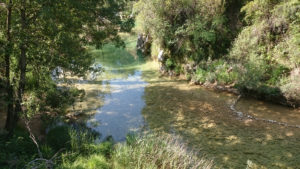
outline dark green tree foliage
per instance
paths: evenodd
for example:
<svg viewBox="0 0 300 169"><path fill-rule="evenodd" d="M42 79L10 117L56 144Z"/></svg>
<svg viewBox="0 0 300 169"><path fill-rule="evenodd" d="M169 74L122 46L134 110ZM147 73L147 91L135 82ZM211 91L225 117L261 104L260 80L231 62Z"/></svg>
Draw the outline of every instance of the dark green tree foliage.
<svg viewBox="0 0 300 169"><path fill-rule="evenodd" d="M149 1L145 0L140 0L137 4L135 8L138 14L138 21L143 19L145 20L140 23L144 25L142 29L147 33L150 33L154 38L155 42L159 43L160 48L167 49L173 59L182 62L185 58L189 58L197 62L210 58L215 59L219 58L227 53L227 49L229 48L234 36L230 33L228 28L229 22L226 15L237 11L230 11L227 1L221 0L174 0L170 1L158 0Z"/></svg>
<svg viewBox="0 0 300 169"><path fill-rule="evenodd" d="M8 71L9 75L5 78L9 82L8 87L12 84L16 99L10 98L14 101L16 112L24 112L26 115L26 107L24 107L24 95L27 91L42 90L47 90L47 83L49 83L50 75L54 68L59 67L65 71L71 72L74 75L84 75L86 71L91 70L91 65L94 59L88 53L86 46L90 45L94 45L99 48L109 41L114 41L117 46L125 46L117 33L122 30L126 31L131 30L129 26L125 29L121 29L124 22L128 22L129 18L121 19L120 13L126 6L127 0L86 0L82 1L64 0L8 0L4 1L0 1L0 52L0 63L6 67L12 68ZM11 7L10 30L10 35L7 34L8 24L8 7ZM10 62L4 62L4 55L6 56ZM4 71L1 66L1 77L3 77ZM32 81L34 84L27 85Z"/></svg>

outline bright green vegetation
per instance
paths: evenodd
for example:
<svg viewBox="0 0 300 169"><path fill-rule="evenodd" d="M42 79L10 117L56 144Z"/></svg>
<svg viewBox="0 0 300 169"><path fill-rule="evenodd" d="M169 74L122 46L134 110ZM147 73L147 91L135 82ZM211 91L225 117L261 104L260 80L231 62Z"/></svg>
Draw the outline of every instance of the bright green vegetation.
<svg viewBox="0 0 300 169"><path fill-rule="evenodd" d="M213 163L207 160L199 158L200 155L188 151L186 146L172 136L168 136L155 134L148 134L141 136L128 135L126 143L121 143L115 144L112 139L108 137L104 142L98 144L94 143L98 135L87 129L75 127L77 129L67 126L60 126L51 129L46 137L47 141L41 144L41 150L45 158L52 159L55 164L54 168L63 169L79 169L83 168L88 169L126 169L124 168L146 169L167 168L182 169L212 168ZM34 167L45 168L47 164L42 161L30 165L28 162L34 159L38 156L35 150L35 146L29 138L26 132L15 132L15 135L8 141L1 137L0 142L1 148L5 149L4 153L1 150L1 160L6 160L12 158L11 155L17 156L19 159L11 159L8 166L3 166L0 168L23 168L26 164L26 168ZM15 154L5 154L13 151ZM60 153L56 154L61 149Z"/></svg>
<svg viewBox="0 0 300 169"><path fill-rule="evenodd" d="M107 169L111 168L116 169L123 169L127 168L138 169L153 169L164 168L185 169L210 168L213 166L211 162L198 158L197 155L187 151L186 147L177 140L172 137L153 135L149 134L142 137L128 135L126 143L120 143L113 146L113 142L109 141L96 145L92 145L91 149L89 154L83 155L78 156L73 159L69 159L67 158L62 160L62 164L57 167L60 168L67 169L82 168L93 169L97 168L102 169Z"/></svg>
<svg viewBox="0 0 300 169"><path fill-rule="evenodd" d="M296 0L281 1L277 0L199 0L192 1L186 0L175 0L171 1L157 0L141 0L135 6L135 10L137 14L138 31L149 35L153 38L152 43L152 56L157 57L159 51L163 49L165 58L163 63L168 71L177 74L185 74L188 79L200 84L207 83L218 85L230 85L240 90L240 92L260 98L280 103L284 103L291 106L297 106L300 102L299 83L300 25L300 13L299 8L300 2Z"/></svg>
<svg viewBox="0 0 300 169"><path fill-rule="evenodd" d="M243 94L291 106L300 106L300 4L299 0L140 0L86 0L82 1L62 0L1 0L0 6L0 168L10 168L115 169L129 169L236 168L298 168L300 164L299 129L270 124L248 119L236 119L229 107L235 98L231 95L217 93L194 86L188 86L186 80L159 76L158 65L136 51L137 36L142 33L148 36L151 46L152 60L162 49L164 53L161 65L166 69L164 73L182 75L197 84L235 88ZM144 97L146 105L142 113L146 126L154 134L128 135L124 143L115 143L112 137L107 137L104 142L99 142L101 134L81 123L104 104L104 96L110 93L110 83L104 84L105 79L125 79L134 74L137 70L142 71L142 78L150 84L146 87ZM242 112L253 111L252 115L299 125L299 111L281 111L267 108L254 101L254 106L245 106L248 100L238 106ZM88 76L94 73L102 73L101 77L90 80ZM130 31L135 25L135 31ZM201 152L190 151L195 149Z"/></svg>
<svg viewBox="0 0 300 169"><path fill-rule="evenodd" d="M137 39L135 34L134 33L130 34L126 34L124 33L119 35L123 39L126 46L125 48L120 48L116 47L113 43L110 43L105 45L100 49L98 49L91 47L90 50L91 55L95 58L95 62L100 64L104 67L105 71L104 76L109 79L111 78L118 77L127 77L130 75L134 74L134 72L144 64L146 63L144 57L140 55L137 55L137 53L135 49Z"/></svg>

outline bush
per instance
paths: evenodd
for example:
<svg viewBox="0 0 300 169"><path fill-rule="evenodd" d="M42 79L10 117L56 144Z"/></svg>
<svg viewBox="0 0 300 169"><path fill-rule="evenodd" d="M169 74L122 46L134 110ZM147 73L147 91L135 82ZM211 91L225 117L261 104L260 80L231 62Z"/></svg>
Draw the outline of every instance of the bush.
<svg viewBox="0 0 300 169"><path fill-rule="evenodd" d="M56 151L61 150L59 149L65 148L70 149L71 147L71 140L70 127L65 125L61 126L59 126L55 127L48 132L46 138L46 142L50 147Z"/></svg>
<svg viewBox="0 0 300 169"><path fill-rule="evenodd" d="M241 61L245 61L254 56L258 59L263 58L268 60L274 64L278 64L283 65L288 68L296 68L300 63L299 57L300 51L300 44L299 40L300 34L300 14L299 1L295 0L280 1L274 0L254 0L245 5L242 10L245 14L245 20L247 25L241 32L236 39L230 52L230 58Z"/></svg>
<svg viewBox="0 0 300 169"><path fill-rule="evenodd" d="M81 98L83 98L85 94L84 90L79 90L76 88L59 88L53 87L48 90L46 94L46 104L50 106L52 108L63 108L70 105L74 103L77 98L83 99Z"/></svg>
<svg viewBox="0 0 300 169"><path fill-rule="evenodd" d="M169 70L173 70L175 66L175 61L174 63L173 59L169 58L165 61L167 62L165 63L168 69Z"/></svg>
<svg viewBox="0 0 300 169"><path fill-rule="evenodd" d="M267 68L267 64L262 60L256 60L246 63L243 70L240 70L240 76L238 82L238 86L242 91L245 89L254 90L261 86L263 81L265 78Z"/></svg>
<svg viewBox="0 0 300 169"><path fill-rule="evenodd" d="M231 84L237 81L238 77L238 69L237 71L236 67L231 66L225 62L223 64L219 65L215 68L216 70L216 77L218 82L223 85L230 84Z"/></svg>
<svg viewBox="0 0 300 169"><path fill-rule="evenodd" d="M183 73L183 69L180 65L176 65L175 70L174 70L176 75L181 75L179 74Z"/></svg>
<svg viewBox="0 0 300 169"><path fill-rule="evenodd" d="M267 84L276 86L280 85L280 80L284 77L286 76L289 71L289 69L281 65L277 65L279 66L272 66L270 75L270 79L267 82Z"/></svg>
<svg viewBox="0 0 300 169"><path fill-rule="evenodd" d="M300 100L300 77L297 78L293 79L290 79L287 84L285 84L279 88L283 91L282 92L287 99L293 103L291 104L296 104L292 102L295 102L299 104Z"/></svg>
<svg viewBox="0 0 300 169"><path fill-rule="evenodd" d="M217 77L215 73L213 72L208 72L206 76L206 81L210 83L214 83L217 79Z"/></svg>
<svg viewBox="0 0 300 169"><path fill-rule="evenodd" d="M201 83L205 83L206 81L206 77L207 73L204 69L200 68L198 68L195 73L193 80L196 82Z"/></svg>
<svg viewBox="0 0 300 169"><path fill-rule="evenodd" d="M14 133L12 137L8 138L7 137L6 135L0 135L0 168L6 169L13 168L23 168L27 162L32 160L37 157L38 157L37 152L37 150L35 146L30 138L28 133L21 129L17 128Z"/></svg>

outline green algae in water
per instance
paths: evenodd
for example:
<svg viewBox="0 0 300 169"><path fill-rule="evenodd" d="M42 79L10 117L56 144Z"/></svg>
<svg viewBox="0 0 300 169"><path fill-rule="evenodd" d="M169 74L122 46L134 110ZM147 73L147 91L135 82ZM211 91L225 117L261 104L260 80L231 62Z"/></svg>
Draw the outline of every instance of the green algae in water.
<svg viewBox="0 0 300 169"><path fill-rule="evenodd" d="M229 106L236 97L222 93L216 93L208 90L193 86L188 86L186 82L176 81L165 78L150 84L146 89L145 94L146 106L143 111L145 119L151 129L168 133L172 132L182 137L193 149L199 150L210 158L214 159L217 168L246 168L248 164L252 163L253 168L298 168L300 165L300 146L299 142L300 138L300 130L292 128L285 128L285 127L248 120L244 121L238 120L230 110Z"/></svg>

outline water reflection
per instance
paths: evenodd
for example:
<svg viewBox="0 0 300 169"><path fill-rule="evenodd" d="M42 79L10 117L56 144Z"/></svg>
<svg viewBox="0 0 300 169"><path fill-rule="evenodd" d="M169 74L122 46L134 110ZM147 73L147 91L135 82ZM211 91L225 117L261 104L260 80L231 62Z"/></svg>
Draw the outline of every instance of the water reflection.
<svg viewBox="0 0 300 169"><path fill-rule="evenodd" d="M92 128L93 128L103 134L103 138L112 135L115 141L123 141L129 132L139 132L144 125L144 120L141 112L145 104L142 98L144 93L144 89L147 83L142 80L141 75L141 71L135 71L134 75L130 75L127 79L123 78L119 78L107 80L104 80L105 86L109 86L110 90L109 94L105 95L104 99L104 103L102 107L97 110L95 114L87 121L87 125Z"/></svg>
<svg viewBox="0 0 300 169"><path fill-rule="evenodd" d="M139 56L135 54L136 38L131 36L126 38L127 48L117 48L112 44L105 45L102 49L98 50L92 47L90 49L91 54L96 58L94 65L101 65L102 68L101 75L91 75L90 81L87 83L77 83L78 88L85 86L84 89L90 94L87 98L87 102L83 102L82 104L90 104L91 100L96 107L95 111L90 112L91 116L85 119L87 126L99 132L103 135L102 139L108 136L112 136L115 141L123 141L129 132L138 132L144 127L144 120L141 112L145 104L143 97L144 93L144 89L147 84L146 82L142 80L142 73L139 69L139 65L145 63L143 56Z"/></svg>

